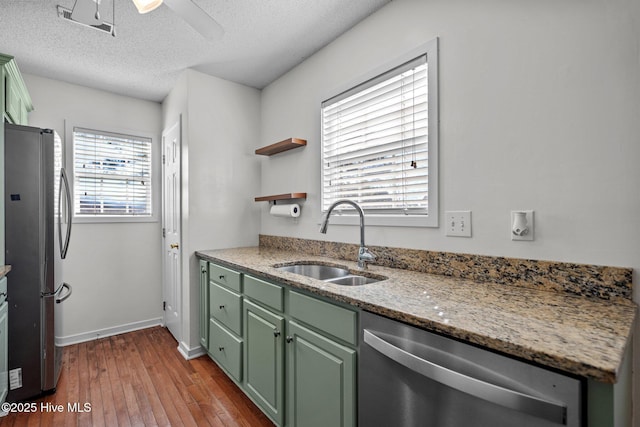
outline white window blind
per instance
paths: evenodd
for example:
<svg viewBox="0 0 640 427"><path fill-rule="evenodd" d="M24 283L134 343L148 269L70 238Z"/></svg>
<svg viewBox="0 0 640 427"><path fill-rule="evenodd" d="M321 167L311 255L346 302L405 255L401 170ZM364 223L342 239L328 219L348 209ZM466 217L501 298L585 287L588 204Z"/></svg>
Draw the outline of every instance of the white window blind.
<svg viewBox="0 0 640 427"><path fill-rule="evenodd" d="M339 199L350 199L359 203L366 212L383 214L426 215L429 208L428 127L428 67L426 56L423 55L329 100L322 103L322 210L326 211L331 204Z"/></svg>
<svg viewBox="0 0 640 427"><path fill-rule="evenodd" d="M74 128L73 136L74 150L74 215L82 217L91 217L106 216L117 217L152 216L152 203L151 178L152 140L147 138L79 128Z"/></svg>

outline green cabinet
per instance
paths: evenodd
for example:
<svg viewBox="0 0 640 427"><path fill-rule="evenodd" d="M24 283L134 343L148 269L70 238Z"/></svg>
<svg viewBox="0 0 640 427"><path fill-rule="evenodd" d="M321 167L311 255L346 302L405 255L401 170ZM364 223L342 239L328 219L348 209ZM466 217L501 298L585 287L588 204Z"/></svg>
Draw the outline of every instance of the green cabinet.
<svg viewBox="0 0 640 427"><path fill-rule="evenodd" d="M209 332L209 353L214 360L238 382L242 381L242 361L243 341L241 338L230 332L223 326L213 319L210 319Z"/></svg>
<svg viewBox="0 0 640 427"><path fill-rule="evenodd" d="M230 289L237 292L242 292L242 279L241 274L237 272L221 266L209 262L209 273L211 282L217 283Z"/></svg>
<svg viewBox="0 0 640 427"><path fill-rule="evenodd" d="M199 319L200 337L200 344L207 352L209 349L209 282L208 263L203 260L199 260L200 276L200 315Z"/></svg>
<svg viewBox="0 0 640 427"><path fill-rule="evenodd" d="M3 103L2 102L4 120L14 124L27 125L28 121L28 112L32 111L33 107L31 99L21 75L15 62L11 56L0 54L0 66L2 66L2 79L4 92Z"/></svg>
<svg viewBox="0 0 640 427"><path fill-rule="evenodd" d="M16 123L27 125L27 113L33 110L32 102L18 68L12 56L0 54L0 109L2 113L0 116L0 265L5 265L5 252L4 199L4 122Z"/></svg>
<svg viewBox="0 0 640 427"><path fill-rule="evenodd" d="M348 427L357 425L356 377L358 312L353 309L297 290L212 263L201 262L201 305L201 320L201 342L208 326L208 346L203 343L211 358L221 366L237 384L276 425L291 427L331 426ZM202 270L204 266L208 272L208 287L202 285L207 282ZM208 288L208 296L202 288Z"/></svg>
<svg viewBox="0 0 640 427"><path fill-rule="evenodd" d="M346 427L355 426L357 422L356 375L358 324L358 316L356 311L290 289L289 296L288 312L290 316L287 332L288 383L287 418L292 426L301 427L327 426Z"/></svg>
<svg viewBox="0 0 640 427"><path fill-rule="evenodd" d="M328 426L343 427L356 426L356 350L340 344L291 320L288 325L287 341L289 342L287 351L288 359L288 425L299 427L323 427Z"/></svg>
<svg viewBox="0 0 640 427"><path fill-rule="evenodd" d="M244 304L244 337L246 344L245 361L245 391L277 425L282 425L284 416L284 389L283 385L284 363L283 343L284 317L259 306L245 299Z"/></svg>
<svg viewBox="0 0 640 427"><path fill-rule="evenodd" d="M7 75L5 82L6 97L5 104L5 111L11 122L18 124L23 124L23 121L26 117L26 110L23 104L23 102L18 91L18 85L16 80Z"/></svg>
<svg viewBox="0 0 640 427"><path fill-rule="evenodd" d="M238 336L242 334L242 313L241 309L242 305L241 299L241 295L236 293L231 290L214 283L210 282L210 303L209 310L211 318L216 320Z"/></svg>
<svg viewBox="0 0 640 427"><path fill-rule="evenodd" d="M8 313L8 304L6 300L7 284L7 278L5 277L0 280L0 403L4 402L8 392Z"/></svg>
<svg viewBox="0 0 640 427"><path fill-rule="evenodd" d="M207 295L200 295L205 299L200 304L207 304L207 309L202 312L200 320L201 325L206 321L208 325L208 346L205 347L211 358L215 361L240 385L243 380L243 362L244 340L242 336L242 298L240 293L242 289L242 274L213 263L207 263L208 277L208 291Z"/></svg>

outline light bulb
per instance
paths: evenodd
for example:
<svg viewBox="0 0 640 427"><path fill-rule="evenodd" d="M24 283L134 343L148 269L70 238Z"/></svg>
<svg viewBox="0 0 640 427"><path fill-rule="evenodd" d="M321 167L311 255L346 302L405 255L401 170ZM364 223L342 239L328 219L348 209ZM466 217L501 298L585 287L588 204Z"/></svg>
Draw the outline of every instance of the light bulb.
<svg viewBox="0 0 640 427"><path fill-rule="evenodd" d="M138 10L139 13L142 14L147 13L155 9L161 5L162 4L162 0L133 0L133 2Z"/></svg>

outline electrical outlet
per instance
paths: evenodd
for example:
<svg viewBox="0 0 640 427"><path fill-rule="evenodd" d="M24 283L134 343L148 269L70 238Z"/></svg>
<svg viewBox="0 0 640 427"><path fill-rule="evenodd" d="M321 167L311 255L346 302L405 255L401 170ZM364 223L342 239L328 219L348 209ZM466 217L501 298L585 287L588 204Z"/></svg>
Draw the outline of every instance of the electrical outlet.
<svg viewBox="0 0 640 427"><path fill-rule="evenodd" d="M510 234L513 241L534 241L534 210L523 210L521 211L511 211Z"/></svg>
<svg viewBox="0 0 640 427"><path fill-rule="evenodd" d="M445 214L446 234L447 236L464 237L471 237L471 211L447 211Z"/></svg>

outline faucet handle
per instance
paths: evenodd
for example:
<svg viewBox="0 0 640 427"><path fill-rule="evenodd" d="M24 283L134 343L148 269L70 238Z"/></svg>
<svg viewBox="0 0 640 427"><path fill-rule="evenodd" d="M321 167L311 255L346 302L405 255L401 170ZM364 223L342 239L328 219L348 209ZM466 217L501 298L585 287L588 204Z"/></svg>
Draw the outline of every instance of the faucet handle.
<svg viewBox="0 0 640 427"><path fill-rule="evenodd" d="M368 248L361 246L359 250L358 257L358 267L362 269L366 269L368 263L374 262L376 258L376 256L368 250Z"/></svg>

